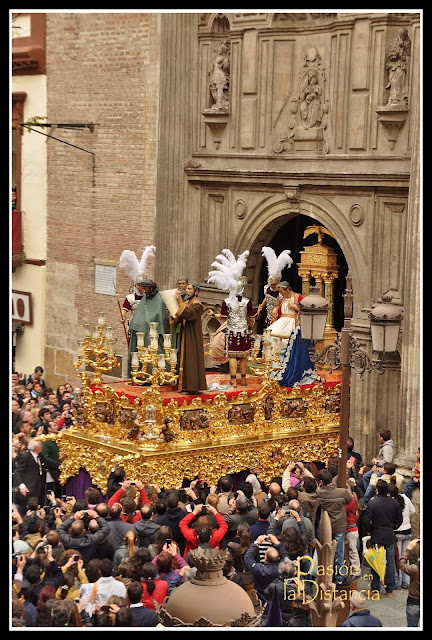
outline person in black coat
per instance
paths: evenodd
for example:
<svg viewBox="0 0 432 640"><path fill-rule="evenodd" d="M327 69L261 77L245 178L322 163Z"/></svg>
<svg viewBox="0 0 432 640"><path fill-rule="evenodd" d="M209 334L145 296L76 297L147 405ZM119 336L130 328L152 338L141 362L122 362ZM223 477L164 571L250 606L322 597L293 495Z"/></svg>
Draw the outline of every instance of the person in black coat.
<svg viewBox="0 0 432 640"><path fill-rule="evenodd" d="M154 511L152 505L143 505L140 510L142 518L133 524L136 533L139 547L147 547L154 542L157 532L160 528L160 525L154 521Z"/></svg>
<svg viewBox="0 0 432 640"><path fill-rule="evenodd" d="M275 536L271 535L268 536L272 546L267 549L264 564L256 560L259 558L259 545L264 541L265 535L258 537L256 541L251 544L244 557L244 563L246 568L252 575L254 579L254 586L258 596L264 603L269 601L267 600L268 596L265 591L269 584L278 579L278 570L279 562L283 560L288 554L283 546Z"/></svg>
<svg viewBox="0 0 432 640"><path fill-rule="evenodd" d="M57 527L61 541L66 549L75 549L80 552L85 566L87 565L89 561L97 556L97 549L102 542L107 538L110 532L109 524L102 518L100 518L94 510L88 510L87 515L89 519L95 519L100 528L94 534L84 528L83 517L86 515L83 510L72 513L70 518L66 519L62 524Z"/></svg>
<svg viewBox="0 0 432 640"><path fill-rule="evenodd" d="M274 592L276 592L279 602L282 619L285 627L293 615L292 610L291 603L294 598L294 594L298 592L300 583L296 576L296 564L286 556L278 565L278 577L268 585L264 591L264 594L267 602L271 602Z"/></svg>
<svg viewBox="0 0 432 640"><path fill-rule="evenodd" d="M130 583L127 589L127 594L130 604L130 610L132 614L133 626L142 627L156 627L159 622L156 611L145 608L142 602L143 592L143 584L135 581Z"/></svg>
<svg viewBox="0 0 432 640"><path fill-rule="evenodd" d="M401 508L398 502L388 495L388 483L382 479L378 479L376 486L377 495L367 503L367 506L363 514L363 526L365 531L371 535L370 545L384 546L386 550L386 568L384 580L387 597L393 597L393 593L395 586L395 572L394 531L401 526L403 519ZM371 591L380 591L380 577L371 566L372 576Z"/></svg>
<svg viewBox="0 0 432 640"><path fill-rule="evenodd" d="M124 469L120 467L113 469L109 475L107 482L107 486L106 501L108 502L111 497L122 487L122 483L126 476L126 473Z"/></svg>
<svg viewBox="0 0 432 640"><path fill-rule="evenodd" d="M350 599L350 614L342 624L341 627L381 627L383 626L380 620L371 614L369 609L367 609L367 602L362 594L356 591L352 591Z"/></svg>
<svg viewBox="0 0 432 640"><path fill-rule="evenodd" d="M179 554L183 557L186 545L186 541L179 528L179 522L188 514L182 508L178 506L179 500L179 492L175 489L167 491L167 511L157 519L157 524L161 526L168 526L171 530L173 539L177 544L179 548Z"/></svg>
<svg viewBox="0 0 432 640"><path fill-rule="evenodd" d="M30 439L26 450L22 451L17 458L14 473L14 482L16 489L14 501L23 509L23 513L30 497L37 497L40 505L46 504L46 468L44 459L41 454L42 450L42 443L34 439Z"/></svg>

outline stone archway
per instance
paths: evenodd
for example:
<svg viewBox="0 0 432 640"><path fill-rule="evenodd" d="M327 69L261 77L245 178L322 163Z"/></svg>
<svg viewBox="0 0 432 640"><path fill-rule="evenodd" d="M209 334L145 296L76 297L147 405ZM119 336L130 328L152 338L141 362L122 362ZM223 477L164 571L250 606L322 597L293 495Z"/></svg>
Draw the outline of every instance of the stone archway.
<svg viewBox="0 0 432 640"><path fill-rule="evenodd" d="M355 295L354 316L364 320L364 315L360 310L370 305L370 292L367 286L367 280L364 276L367 272L363 249L356 235L348 216L327 199L320 196L308 196L303 197L293 204L287 198L278 194L270 198L266 198L252 211L235 240L234 253L239 253L249 247L250 253L246 273L249 285L249 289L246 293L255 303L259 294L259 283L263 260L261 253L261 247L269 244L279 229L288 222L297 216L302 215L314 220L329 230L336 240L344 256L352 277Z"/></svg>

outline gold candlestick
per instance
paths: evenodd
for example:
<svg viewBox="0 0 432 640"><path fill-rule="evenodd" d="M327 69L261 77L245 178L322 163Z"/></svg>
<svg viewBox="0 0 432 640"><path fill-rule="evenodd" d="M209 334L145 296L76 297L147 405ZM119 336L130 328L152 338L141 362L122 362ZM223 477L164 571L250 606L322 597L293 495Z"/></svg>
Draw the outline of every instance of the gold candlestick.
<svg viewBox="0 0 432 640"><path fill-rule="evenodd" d="M149 347L147 348L141 345L137 346L137 352L132 354L131 369L131 376L135 384L143 384L150 383L153 388L157 387L164 384L174 384L179 376L174 373L175 369L173 358L173 351L177 352L169 347L167 339L164 340L164 353L159 353L156 340L157 336L153 335L150 337L153 338ZM168 363L170 370L165 370ZM163 367L162 364L162 357L163 359Z"/></svg>
<svg viewBox="0 0 432 640"><path fill-rule="evenodd" d="M251 365L252 371L256 374L263 374L264 384L270 379L271 372L276 372L282 369L281 364L280 351L273 348L272 341L269 328L264 333L261 344L261 336L255 336L255 342L251 358L252 362L262 365L258 368ZM259 358L259 349L262 344L262 356ZM278 346L280 341L277 341Z"/></svg>
<svg viewBox="0 0 432 640"><path fill-rule="evenodd" d="M83 363L86 367L90 367L94 370L93 385L102 385L102 373L110 371L119 364L114 352L114 347L116 339L112 338L112 331L111 327L105 327L105 314L101 312L99 315L98 324L92 328L89 324L84 325L84 340L78 341L78 347L77 360L74 364L75 369L79 369Z"/></svg>

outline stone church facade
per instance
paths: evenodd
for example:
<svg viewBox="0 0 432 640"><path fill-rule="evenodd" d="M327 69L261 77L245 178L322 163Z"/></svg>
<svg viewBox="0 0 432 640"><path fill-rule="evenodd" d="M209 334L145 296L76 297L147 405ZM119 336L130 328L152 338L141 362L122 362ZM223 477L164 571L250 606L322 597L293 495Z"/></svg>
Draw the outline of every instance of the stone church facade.
<svg viewBox="0 0 432 640"><path fill-rule="evenodd" d="M387 358L385 374L367 373L361 378L352 374L350 432L360 450L376 455L378 428L389 427L395 440L399 464L411 464L413 457L412 442L419 442L419 295L420 291L418 174L419 98L419 14L256 14L172 16L163 21L162 38L173 43L174 49L162 47L161 82L161 135L158 159L158 210L155 241L160 256L171 255L170 262L159 261L158 277L168 285L170 271L188 273L202 284L201 299L214 306L222 297L205 283L209 265L222 248L228 247L236 254L248 249L248 292L255 303L260 302L261 247L272 243L292 219L311 219L330 231L340 247L353 279L354 305L352 324L354 335L370 350L370 331L366 312L388 291L405 312L399 352L394 358ZM391 97L389 55L401 34L408 38L409 58L404 96ZM219 106L210 85L215 65L222 57L228 58L224 95ZM282 239L281 248L291 248L294 239L289 235ZM178 117L167 117L173 110ZM169 220L170 234L165 233Z"/></svg>
<svg viewBox="0 0 432 640"><path fill-rule="evenodd" d="M180 273L199 283L204 304L217 309L225 295L205 282L215 256L225 247L237 254L249 249L247 294L256 306L262 299L263 273L262 245L292 249L297 264L306 226L316 224L329 230L340 259L340 290L334 303L341 308L344 277L349 269L353 284L354 302L352 322L354 336L371 351L368 311L388 292L405 315L397 355L385 359L385 374L352 375L350 431L358 449L371 457L377 453L377 428L386 427L392 431L399 466L411 467L420 438L420 188L419 163L420 99L420 15L416 13L269 13L47 14L47 117L54 122L95 122L93 130L58 132L60 138L92 152L85 157L49 140L47 166L48 173L45 364L59 384L71 374L82 323L96 321L98 311L106 311L118 339L117 348L126 371L126 349L115 296L95 294L95 265L115 268L118 298L122 300L131 284L117 267L121 251L128 248L140 254L145 246L154 243L158 250L150 272L161 289L173 287ZM292 285L301 286L297 266L292 272Z"/></svg>

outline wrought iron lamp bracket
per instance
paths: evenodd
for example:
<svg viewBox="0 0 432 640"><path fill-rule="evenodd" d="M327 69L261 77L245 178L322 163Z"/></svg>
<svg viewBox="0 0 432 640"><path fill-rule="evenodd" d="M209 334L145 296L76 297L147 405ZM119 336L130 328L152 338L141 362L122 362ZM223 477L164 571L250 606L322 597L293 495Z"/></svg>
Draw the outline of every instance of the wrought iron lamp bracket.
<svg viewBox="0 0 432 640"><path fill-rule="evenodd" d="M379 374L383 374L385 370L382 359L373 359L366 350L362 347L357 339L350 335L349 365L354 372L362 377L365 371L375 371ZM341 335L339 332L333 343L325 347L321 352L317 352L313 341L309 346L309 354L310 358L314 364L319 362L327 365L331 372L342 367L341 358Z"/></svg>

